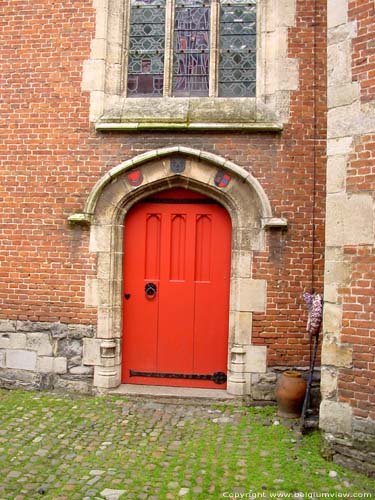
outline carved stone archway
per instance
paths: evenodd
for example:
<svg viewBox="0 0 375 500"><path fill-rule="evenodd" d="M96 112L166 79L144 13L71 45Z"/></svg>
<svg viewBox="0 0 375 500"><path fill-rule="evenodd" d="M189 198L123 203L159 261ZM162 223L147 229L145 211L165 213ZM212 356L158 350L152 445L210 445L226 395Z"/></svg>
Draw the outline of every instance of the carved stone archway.
<svg viewBox="0 0 375 500"><path fill-rule="evenodd" d="M252 256L254 251L264 250L264 236L266 227L287 225L284 220L273 218L270 203L259 182L245 170L216 155L180 146L156 150L140 155L117 166L100 179L88 197L84 213L71 216L70 222L86 222L91 224L90 251L97 254L97 277L88 279L86 285L86 304L98 307L97 338L87 340L97 355L91 357L90 363L94 365L94 387L98 390L109 389L119 386L121 382L122 292L123 231L126 214L136 202L153 193L173 187L183 187L202 193L220 202L229 212L232 222L232 250L228 357L228 393L236 395L250 394L252 374L264 373L266 369L266 347L251 345L252 313L265 311L267 281L252 279Z"/></svg>

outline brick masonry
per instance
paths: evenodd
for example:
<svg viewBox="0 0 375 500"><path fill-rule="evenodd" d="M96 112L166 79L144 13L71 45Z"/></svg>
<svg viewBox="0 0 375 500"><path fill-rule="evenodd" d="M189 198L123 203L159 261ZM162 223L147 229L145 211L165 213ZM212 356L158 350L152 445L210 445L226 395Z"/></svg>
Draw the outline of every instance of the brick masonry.
<svg viewBox="0 0 375 500"><path fill-rule="evenodd" d="M38 333L49 338L50 325L58 324L70 329L77 325L89 330L97 325L97 309L84 300L88 279L97 277L97 255L89 251L90 230L86 226L69 226L67 219L73 213L80 212L95 183L113 167L142 153L168 146L183 146L213 153L249 171L261 184L270 202L274 217L288 219L288 231L276 229L267 232L265 249L254 252L251 272L254 279L268 282L265 312L253 312L251 339L254 347L266 347L269 378L264 375L254 376L254 383L262 379L267 387L276 377L271 371L288 367L304 367L308 366L309 342L305 330L307 314L302 294L313 287L322 292L323 278L325 179L325 94L326 80L325 61L326 37L325 2L283 1L283 10L289 21L278 30L286 35L285 55L273 65L283 74L278 92L265 91L261 103L272 101L273 109L282 108L283 132L236 131L210 132L143 131L135 133L121 132L97 132L90 120L90 100L96 91L82 86L82 68L89 59L96 28L96 7L107 2L69 1L51 4L40 1L11 0L1 3L0 14L5 21L4 42L0 48L4 83L0 117L3 140L0 146L0 185L3 192L1 219L1 262L0 317L8 324L47 325ZM66 374L58 373L62 357L69 364L70 355L60 355L55 343L51 344L52 354L42 355L30 340L34 330L26 333L28 347L13 348L17 352L9 354L8 347L2 348L0 373L4 381L15 367L25 362L27 378L51 373L58 381L85 375L68 368ZM271 391L267 388L267 395L259 389L258 397L270 397ZM21 333L16 329L7 333L16 337ZM286 67L291 68L289 85ZM91 367L80 362L75 367ZM269 7L272 2L262 2Z"/></svg>

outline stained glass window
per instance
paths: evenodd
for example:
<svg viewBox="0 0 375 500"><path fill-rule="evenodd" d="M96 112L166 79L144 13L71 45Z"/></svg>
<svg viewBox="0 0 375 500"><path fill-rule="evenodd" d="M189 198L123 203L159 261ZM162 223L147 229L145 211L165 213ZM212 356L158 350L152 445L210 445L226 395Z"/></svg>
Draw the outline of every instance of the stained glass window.
<svg viewBox="0 0 375 500"><path fill-rule="evenodd" d="M210 24L210 4L202 0L176 0L174 35L173 96L207 96L209 89L209 60L210 48L209 44Z"/></svg>
<svg viewBox="0 0 375 500"><path fill-rule="evenodd" d="M219 32L220 42L219 71L219 96L238 97L247 96L255 96L256 84L256 0L221 0L220 17L220 28Z"/></svg>
<svg viewBox="0 0 375 500"><path fill-rule="evenodd" d="M153 97L164 96L186 97L193 96L252 97L256 94L256 0L129 0L130 25L127 52L127 97L149 96Z"/></svg>
<svg viewBox="0 0 375 500"><path fill-rule="evenodd" d="M131 0L130 23L130 28L128 52L128 59L127 88L128 96L161 96L163 92L164 54L165 40L165 0Z"/></svg>

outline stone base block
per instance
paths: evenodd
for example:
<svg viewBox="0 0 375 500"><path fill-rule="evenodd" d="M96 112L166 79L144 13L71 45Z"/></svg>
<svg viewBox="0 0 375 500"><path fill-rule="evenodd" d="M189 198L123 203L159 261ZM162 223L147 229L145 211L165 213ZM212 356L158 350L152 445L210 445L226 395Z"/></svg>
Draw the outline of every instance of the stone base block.
<svg viewBox="0 0 375 500"><path fill-rule="evenodd" d="M4 369L0 369L0 387L8 389L20 388L27 389L39 389L39 378L37 373L23 370Z"/></svg>
<svg viewBox="0 0 375 500"><path fill-rule="evenodd" d="M367 435L367 438L365 442L358 441L355 430L354 433L346 438L340 437L327 433L324 436L326 454L336 463L347 468L357 471L370 477L375 477L375 443L373 435ZM370 446L371 451L368 450Z"/></svg>
<svg viewBox="0 0 375 500"><path fill-rule="evenodd" d="M251 392L250 394L253 400L258 401L275 401L275 387L277 379L277 374L270 372L272 373L256 374L252 374L251 377L252 384L251 385Z"/></svg>
<svg viewBox="0 0 375 500"><path fill-rule="evenodd" d="M320 406L320 420L319 425L322 430L332 434L339 433L342 435L350 435L352 430L352 409L350 404L327 400L323 400Z"/></svg>
<svg viewBox="0 0 375 500"><path fill-rule="evenodd" d="M93 392L92 380L84 381L86 380L74 380L61 377L56 380L54 388L70 392L78 393L83 394L92 394Z"/></svg>
<svg viewBox="0 0 375 500"><path fill-rule="evenodd" d="M337 453L333 457L333 461L338 464L346 468L351 469L371 477L375 478L375 465L366 462L361 460L357 460L353 457L351 457Z"/></svg>
<svg viewBox="0 0 375 500"><path fill-rule="evenodd" d="M232 395L241 396L245 396L247 392L246 382L245 378L240 378L229 374L227 384L227 392Z"/></svg>
<svg viewBox="0 0 375 500"><path fill-rule="evenodd" d="M118 387L121 383L121 366L119 365L114 367L108 368L110 367L95 367L94 378L94 385L98 388L108 388L106 389Z"/></svg>

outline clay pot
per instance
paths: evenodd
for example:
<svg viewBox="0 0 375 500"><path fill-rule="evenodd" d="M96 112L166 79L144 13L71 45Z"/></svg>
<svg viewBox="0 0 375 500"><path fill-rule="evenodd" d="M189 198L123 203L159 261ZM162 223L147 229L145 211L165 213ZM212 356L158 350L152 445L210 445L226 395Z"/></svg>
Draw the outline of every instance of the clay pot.
<svg viewBox="0 0 375 500"><path fill-rule="evenodd" d="M300 418L307 385L305 380L302 377L300 372L290 370L284 372L278 379L276 386L276 398L278 405L278 415L287 418Z"/></svg>

